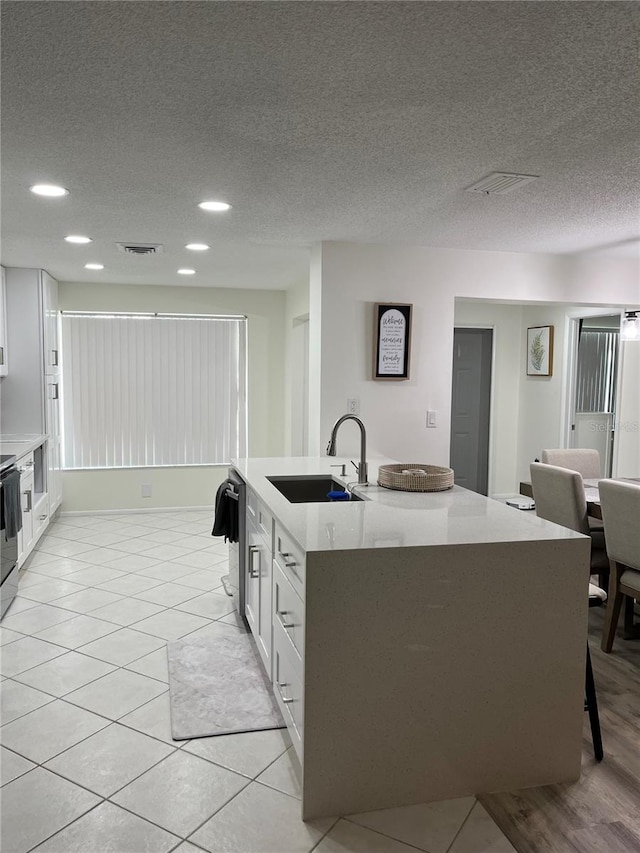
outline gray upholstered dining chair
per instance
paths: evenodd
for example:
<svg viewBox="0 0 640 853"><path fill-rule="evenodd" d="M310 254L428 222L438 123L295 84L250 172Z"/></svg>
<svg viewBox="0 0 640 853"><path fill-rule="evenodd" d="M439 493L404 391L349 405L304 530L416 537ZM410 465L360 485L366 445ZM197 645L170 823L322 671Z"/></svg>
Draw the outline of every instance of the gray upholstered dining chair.
<svg viewBox="0 0 640 853"><path fill-rule="evenodd" d="M630 604L625 633L631 634L633 619L633 599L640 599L640 485L612 480L602 480L599 485L599 490L608 554L610 561L609 599L601 647L608 654L612 649L623 600L627 596Z"/></svg>
<svg viewBox="0 0 640 853"><path fill-rule="evenodd" d="M583 481L580 473L565 468L542 463L531 463L530 471L537 516L592 537L590 571L600 573L607 562L607 552L597 547L589 527ZM585 707L589 714L595 757L599 762L603 757L603 751L595 686L588 642L587 643L585 691ZM607 593L599 586L589 582L588 589L588 607L600 606L607 600Z"/></svg>
<svg viewBox="0 0 640 853"><path fill-rule="evenodd" d="M609 572L609 560L605 546L605 539L601 532L593 529L589 525L583 479L579 472L544 463L530 463L531 479L537 515L591 537L591 571L599 575L601 586L606 586Z"/></svg>
<svg viewBox="0 0 640 853"><path fill-rule="evenodd" d="M600 455L597 449L579 448L563 448L559 449L546 449L542 451L541 461L544 463L577 471L585 479L599 479L601 475Z"/></svg>
<svg viewBox="0 0 640 853"><path fill-rule="evenodd" d="M546 449L541 452L541 462L579 472L583 479L599 479L601 475L600 455L597 449L583 448L561 448L559 449ZM590 531L603 530L603 525L600 519L588 517Z"/></svg>

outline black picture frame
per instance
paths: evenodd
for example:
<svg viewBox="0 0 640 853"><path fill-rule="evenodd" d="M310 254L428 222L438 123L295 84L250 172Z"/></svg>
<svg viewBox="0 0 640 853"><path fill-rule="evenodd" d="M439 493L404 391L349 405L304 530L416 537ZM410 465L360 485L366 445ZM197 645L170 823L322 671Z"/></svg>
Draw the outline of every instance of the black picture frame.
<svg viewBox="0 0 640 853"><path fill-rule="evenodd" d="M377 380L401 381L409 379L411 339L412 311L412 304L398 303L374 303L374 351L373 378Z"/></svg>

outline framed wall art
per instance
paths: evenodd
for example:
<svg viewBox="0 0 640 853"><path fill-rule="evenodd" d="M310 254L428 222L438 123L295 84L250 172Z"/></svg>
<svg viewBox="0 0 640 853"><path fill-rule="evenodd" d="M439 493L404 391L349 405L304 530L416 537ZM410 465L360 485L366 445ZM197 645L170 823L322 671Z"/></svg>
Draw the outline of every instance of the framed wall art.
<svg viewBox="0 0 640 853"><path fill-rule="evenodd" d="M528 327L527 334L527 375L532 376L552 376L553 364L553 338L554 326Z"/></svg>
<svg viewBox="0 0 640 853"><path fill-rule="evenodd" d="M374 308L374 362L373 379L405 380L409 378L411 331L412 304L383 303L375 303Z"/></svg>

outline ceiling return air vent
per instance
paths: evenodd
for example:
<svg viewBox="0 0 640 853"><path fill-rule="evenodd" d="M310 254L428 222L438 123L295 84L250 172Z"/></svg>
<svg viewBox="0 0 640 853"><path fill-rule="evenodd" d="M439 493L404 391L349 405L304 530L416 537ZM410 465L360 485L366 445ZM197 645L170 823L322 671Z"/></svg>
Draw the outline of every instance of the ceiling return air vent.
<svg viewBox="0 0 640 853"><path fill-rule="evenodd" d="M116 244L118 252L125 254L137 256L148 256L160 254L163 250L163 244L123 242L117 242Z"/></svg>
<svg viewBox="0 0 640 853"><path fill-rule="evenodd" d="M494 172L472 185L466 188L466 192L477 193L487 195L505 195L533 181L537 180L539 176L510 173Z"/></svg>

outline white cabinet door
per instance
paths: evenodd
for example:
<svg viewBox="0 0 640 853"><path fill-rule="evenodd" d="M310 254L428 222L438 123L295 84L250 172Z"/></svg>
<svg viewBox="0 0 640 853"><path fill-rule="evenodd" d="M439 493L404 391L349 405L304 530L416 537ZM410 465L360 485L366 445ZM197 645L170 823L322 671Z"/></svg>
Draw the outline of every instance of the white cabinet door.
<svg viewBox="0 0 640 853"><path fill-rule="evenodd" d="M51 376L47 378L47 406L46 415L47 421L46 425L49 438L47 442L47 490L49 497L49 508L52 515L60 504L62 497L61 448L60 410L58 377Z"/></svg>
<svg viewBox="0 0 640 853"><path fill-rule="evenodd" d="M32 469L21 470L21 484L22 530L18 537L18 563L21 565L32 549L34 533L33 512L34 476Z"/></svg>
<svg viewBox="0 0 640 853"><path fill-rule="evenodd" d="M256 639L259 631L259 616L260 610L259 605L260 583L260 548L261 538L255 527L248 519L246 528L247 544L247 551L245 585L245 614L249 625Z"/></svg>
<svg viewBox="0 0 640 853"><path fill-rule="evenodd" d="M272 628L272 560L271 549L262 536L258 544L259 552L258 568L259 572L259 607L258 632L256 638L257 646L268 674L271 679Z"/></svg>
<svg viewBox="0 0 640 853"><path fill-rule="evenodd" d="M245 588L245 614L267 672L271 677L272 619L272 569L271 564L272 560L271 549L255 525L248 520L247 527L247 538L248 546Z"/></svg>
<svg viewBox="0 0 640 853"><path fill-rule="evenodd" d="M43 327L45 374L50 375L57 375L59 371L58 313L58 284L44 269L41 273L42 303Z"/></svg>
<svg viewBox="0 0 640 853"><path fill-rule="evenodd" d="M7 363L7 322L6 299L6 276L4 267L0 267L1 276L0 293L0 376L6 376L8 372Z"/></svg>

